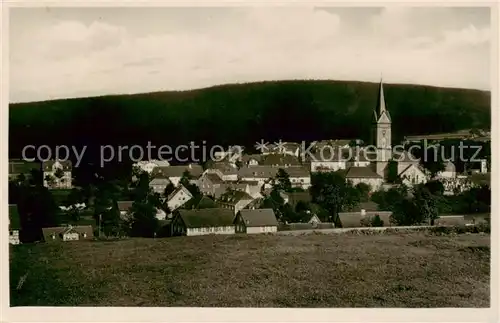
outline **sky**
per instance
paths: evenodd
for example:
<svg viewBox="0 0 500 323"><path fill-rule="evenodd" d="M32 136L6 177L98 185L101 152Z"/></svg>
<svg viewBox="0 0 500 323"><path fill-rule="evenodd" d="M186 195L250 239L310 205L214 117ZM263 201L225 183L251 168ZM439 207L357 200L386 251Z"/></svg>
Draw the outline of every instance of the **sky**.
<svg viewBox="0 0 500 323"><path fill-rule="evenodd" d="M351 80L378 82L382 76L385 83L404 83L490 90L490 8L399 7L382 8L348 7L263 7L151 8L11 8L10 13L9 37L10 65L10 102L27 102L65 98L202 88L220 84L293 79Z"/></svg>

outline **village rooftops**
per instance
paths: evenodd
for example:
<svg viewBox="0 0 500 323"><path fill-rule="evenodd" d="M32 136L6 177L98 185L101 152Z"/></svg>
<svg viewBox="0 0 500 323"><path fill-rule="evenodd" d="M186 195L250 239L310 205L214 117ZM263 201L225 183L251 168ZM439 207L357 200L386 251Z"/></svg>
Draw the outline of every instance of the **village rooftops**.
<svg viewBox="0 0 500 323"><path fill-rule="evenodd" d="M229 226L233 225L234 214L231 210L222 208L204 208L206 209L190 210L179 210L179 216L182 220L187 228L214 227Z"/></svg>
<svg viewBox="0 0 500 323"><path fill-rule="evenodd" d="M239 177L244 178L265 178L267 179L275 176L278 170L278 168L269 166L251 166L247 167L243 167L239 169L238 173Z"/></svg>
<svg viewBox="0 0 500 323"><path fill-rule="evenodd" d="M231 204L236 205L239 201L244 200L253 200L253 197L251 196L247 193L243 191L239 190L231 190L221 195L218 201L227 204Z"/></svg>
<svg viewBox="0 0 500 323"><path fill-rule="evenodd" d="M203 171L201 165L193 164L188 165L169 166L165 167L157 167L156 169L168 178L175 177L182 177L184 173L184 172L188 171L190 175L191 178L198 178L202 175Z"/></svg>
<svg viewBox="0 0 500 323"><path fill-rule="evenodd" d="M347 170L346 177L347 178L382 178L380 175L373 171L371 167L351 167Z"/></svg>
<svg viewBox="0 0 500 323"><path fill-rule="evenodd" d="M207 163L206 168L208 170L218 170L222 173L226 175L237 174L237 168L233 166L232 165L232 164L226 161L214 162L216 161L211 161Z"/></svg>
<svg viewBox="0 0 500 323"><path fill-rule="evenodd" d="M217 174L213 173L206 173L202 176L204 176L214 184L223 184L224 182Z"/></svg>
<svg viewBox="0 0 500 323"><path fill-rule="evenodd" d="M300 166L301 164L299 160L297 157L285 154L279 154L273 153L262 157L261 161L261 165L272 166L283 166L287 165L294 166Z"/></svg>
<svg viewBox="0 0 500 323"><path fill-rule="evenodd" d="M240 214L247 227L275 226L279 225L276 218L273 209L241 209Z"/></svg>

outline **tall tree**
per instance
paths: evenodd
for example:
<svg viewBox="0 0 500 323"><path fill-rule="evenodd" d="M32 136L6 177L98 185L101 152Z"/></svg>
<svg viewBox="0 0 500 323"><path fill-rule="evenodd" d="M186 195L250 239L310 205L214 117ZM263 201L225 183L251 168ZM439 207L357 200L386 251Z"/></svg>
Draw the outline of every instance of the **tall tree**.
<svg viewBox="0 0 500 323"><path fill-rule="evenodd" d="M136 187L134 191L134 196L135 198L131 210L132 218L130 227L132 236L153 237L159 226L158 220L156 217L157 209L162 207L159 194L155 194L149 186L149 175L146 173L142 173L139 177L138 185Z"/></svg>
<svg viewBox="0 0 500 323"><path fill-rule="evenodd" d="M291 192L292 190L292 186L289 175L284 169L280 168L274 178L273 183L273 188L279 190L286 192Z"/></svg>

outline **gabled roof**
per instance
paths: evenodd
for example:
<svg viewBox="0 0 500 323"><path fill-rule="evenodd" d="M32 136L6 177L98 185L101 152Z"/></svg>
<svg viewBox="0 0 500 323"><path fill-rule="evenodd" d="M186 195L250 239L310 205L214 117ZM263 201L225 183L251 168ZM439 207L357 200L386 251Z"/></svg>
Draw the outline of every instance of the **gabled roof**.
<svg viewBox="0 0 500 323"><path fill-rule="evenodd" d="M239 190L231 190L219 196L218 202L220 202L230 204L236 204L241 201L244 200L253 200L254 198L247 193L243 191Z"/></svg>
<svg viewBox="0 0 500 323"><path fill-rule="evenodd" d="M240 177L259 178L270 178L275 176L278 170L278 168L277 167L265 166L251 166L247 167L243 167L239 169L238 174Z"/></svg>
<svg viewBox="0 0 500 323"><path fill-rule="evenodd" d="M410 169L414 168L418 170L421 174L425 176L426 175L424 171L418 166L414 164L411 164L398 174L400 176L404 176Z"/></svg>
<svg viewBox="0 0 500 323"><path fill-rule="evenodd" d="M191 178L199 178L203 172L201 165L193 164L189 165L180 165L176 166L158 167L154 169L160 172L165 176L169 178L174 177L182 177L185 171L186 171L190 172Z"/></svg>
<svg viewBox="0 0 500 323"><path fill-rule="evenodd" d="M234 217L233 211L228 209L220 208L204 208L206 209L183 210L179 210L179 216L182 220L187 228L211 227L224 226L232 226Z"/></svg>
<svg viewBox="0 0 500 323"><path fill-rule="evenodd" d="M60 239L60 235L70 232L81 234L85 233L88 239L93 237L93 227L89 225L84 225L86 226L66 226L54 227L42 228L42 233L45 241L52 241L52 235L55 235L56 239Z"/></svg>
<svg viewBox="0 0 500 323"><path fill-rule="evenodd" d="M279 225L278 224L276 217L274 213L273 209L244 209L240 211L241 217L247 227L275 226Z"/></svg>
<svg viewBox="0 0 500 323"><path fill-rule="evenodd" d="M383 178L375 172L373 171L371 167L350 167L347 172L346 174L346 178Z"/></svg>
<svg viewBox="0 0 500 323"><path fill-rule="evenodd" d="M121 212L125 211L125 212L129 211L129 210L132 206L134 202L135 201L117 201L117 206L119 211Z"/></svg>
<svg viewBox="0 0 500 323"><path fill-rule="evenodd" d="M176 189L175 187L175 190L171 192L167 198L169 201L176 196L179 192L183 191L184 193L192 198L192 194L181 184L180 183Z"/></svg>
<svg viewBox="0 0 500 323"><path fill-rule="evenodd" d="M214 184L222 184L223 182L223 181L217 174L213 173L206 173L202 176L211 181L213 185Z"/></svg>
<svg viewBox="0 0 500 323"><path fill-rule="evenodd" d="M290 167L283 170L291 177L308 177L310 176L310 172L308 169L301 167Z"/></svg>
<svg viewBox="0 0 500 323"><path fill-rule="evenodd" d="M237 174L237 168L235 167L230 163L226 161L216 162L212 161L208 163L207 162L206 169L208 170L212 169L213 170L218 170L225 175Z"/></svg>

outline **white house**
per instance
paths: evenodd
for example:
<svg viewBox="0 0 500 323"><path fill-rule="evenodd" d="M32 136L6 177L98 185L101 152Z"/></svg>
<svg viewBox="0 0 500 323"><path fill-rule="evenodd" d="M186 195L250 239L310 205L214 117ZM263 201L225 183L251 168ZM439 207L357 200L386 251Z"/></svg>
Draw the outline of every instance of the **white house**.
<svg viewBox="0 0 500 323"><path fill-rule="evenodd" d="M346 169L346 160L341 154L340 150L336 151L325 146L321 149L315 151L310 157L311 172L332 172L340 170Z"/></svg>
<svg viewBox="0 0 500 323"><path fill-rule="evenodd" d="M42 232L45 242L67 241L88 240L93 239L93 230L92 226L88 225L84 226L75 226L69 225L64 227L56 227L42 228Z"/></svg>
<svg viewBox="0 0 500 323"><path fill-rule="evenodd" d="M218 208L207 208L203 209L181 210L174 217L171 224L172 236L178 236L182 235L187 236L205 235L212 234L235 234L235 227L233 223L234 215L231 210Z"/></svg>
<svg viewBox="0 0 500 323"><path fill-rule="evenodd" d="M167 201L167 205L170 211L172 212L180 207L186 203L194 197L192 195L187 188L185 188L182 184L178 184L180 185L168 196Z"/></svg>
<svg viewBox="0 0 500 323"><path fill-rule="evenodd" d="M236 233L245 233L249 234L266 233L270 233L277 232L278 223L275 215L273 209L242 209L236 216L234 221Z"/></svg>
<svg viewBox="0 0 500 323"><path fill-rule="evenodd" d="M350 167L346 174L346 180L351 181L352 185L356 185L360 183L364 183L370 186L370 191L375 191L379 190L384 182L384 179L380 175L373 171L372 167Z"/></svg>
<svg viewBox="0 0 500 323"><path fill-rule="evenodd" d="M403 183L408 186L412 186L417 184L426 183L427 181L427 176L423 170L418 166L413 164L411 164L404 170L399 174L399 176L402 180Z"/></svg>
<svg viewBox="0 0 500 323"><path fill-rule="evenodd" d="M140 161L134 164L134 166L145 172L150 173L157 167L166 167L170 166L170 163L166 160L161 160L151 159L153 160L144 161Z"/></svg>
<svg viewBox="0 0 500 323"><path fill-rule="evenodd" d="M236 190L232 190L230 189L219 197L216 202L219 207L233 211L234 214L237 214L241 210L246 207L255 200L254 198L244 191Z"/></svg>
<svg viewBox="0 0 500 323"><path fill-rule="evenodd" d="M310 172L306 169L302 167L291 167L283 170L289 175L289 178L292 185L292 187L299 187L306 190L311 187L311 179Z"/></svg>
<svg viewBox="0 0 500 323"><path fill-rule="evenodd" d="M44 161L42 165L44 186L53 189L72 189L72 165L71 161L67 160L50 160L48 161Z"/></svg>

